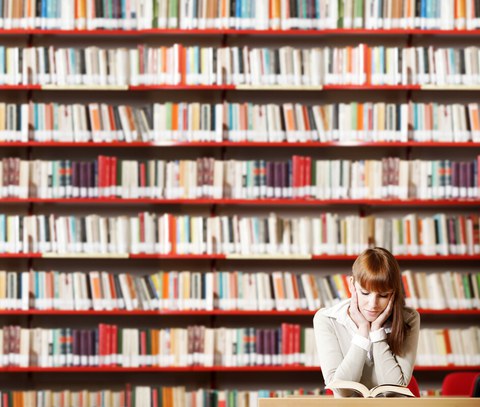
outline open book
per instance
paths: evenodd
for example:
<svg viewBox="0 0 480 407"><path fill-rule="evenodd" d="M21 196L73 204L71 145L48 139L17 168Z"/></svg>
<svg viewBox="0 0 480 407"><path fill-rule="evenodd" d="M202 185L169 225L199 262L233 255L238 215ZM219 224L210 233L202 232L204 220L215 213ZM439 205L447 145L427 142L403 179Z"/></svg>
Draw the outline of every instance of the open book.
<svg viewBox="0 0 480 407"><path fill-rule="evenodd" d="M351 381L338 380L334 380L325 388L332 390L338 390L342 389L346 390L350 390L357 393L365 398L386 397L415 397L411 391L405 386L393 384L385 384L376 386L369 390L366 386L360 383Z"/></svg>

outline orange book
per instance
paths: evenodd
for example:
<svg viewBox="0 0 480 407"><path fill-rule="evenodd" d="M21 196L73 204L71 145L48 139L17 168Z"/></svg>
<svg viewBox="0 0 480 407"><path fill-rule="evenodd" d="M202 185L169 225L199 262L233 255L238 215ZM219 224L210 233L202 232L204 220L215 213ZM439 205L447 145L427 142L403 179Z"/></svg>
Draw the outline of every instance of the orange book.
<svg viewBox="0 0 480 407"><path fill-rule="evenodd" d="M125 274L125 275L127 281L127 285L130 292L130 297L132 300L133 305L136 301L135 301L137 298L137 293L135 290L135 285L134 285L132 276L129 274Z"/></svg>
<svg viewBox="0 0 480 407"><path fill-rule="evenodd" d="M367 46L363 49L365 49L365 53L364 58L365 64L366 80L366 84L371 84L371 64L372 52L370 47Z"/></svg>
<svg viewBox="0 0 480 407"><path fill-rule="evenodd" d="M357 106L357 130L362 131L364 130L363 113L364 115L363 109L364 111L364 105L363 103L359 103L355 106Z"/></svg>
<svg viewBox="0 0 480 407"><path fill-rule="evenodd" d="M298 286L297 279L294 273L291 274L291 275L293 290L294 294L294 298L297 303L301 302L300 301L300 297L299 290Z"/></svg>
<svg viewBox="0 0 480 407"><path fill-rule="evenodd" d="M170 253L176 253L177 251L176 242L177 244L176 227L176 217L170 214L168 215L169 223L169 241L171 245L171 249Z"/></svg>
<svg viewBox="0 0 480 407"><path fill-rule="evenodd" d="M90 113L92 130L95 131L100 131L101 129L101 124L99 108L98 104L95 103L90 105Z"/></svg>
<svg viewBox="0 0 480 407"><path fill-rule="evenodd" d="M53 105L50 103L45 105L45 114L46 118L45 123L45 129L48 130L53 130Z"/></svg>
<svg viewBox="0 0 480 407"><path fill-rule="evenodd" d="M135 123L132 111L132 108L129 106L127 106L126 110L126 114L128 121L130 129L130 130L132 133L136 130ZM137 137L138 139L138 134Z"/></svg>
<svg viewBox="0 0 480 407"><path fill-rule="evenodd" d="M86 0L76 0L75 18L78 19L85 19L86 17L87 12L86 11ZM81 24L84 25L84 24L85 23Z"/></svg>
<svg viewBox="0 0 480 407"><path fill-rule="evenodd" d="M179 104L177 103L173 103L172 106L172 118L171 116L172 129L173 131L177 131L179 128L179 112L178 114L179 108Z"/></svg>
<svg viewBox="0 0 480 407"><path fill-rule="evenodd" d="M418 245L421 247L423 244L423 223L421 219L418 219L417 225L418 233Z"/></svg>
<svg viewBox="0 0 480 407"><path fill-rule="evenodd" d="M471 127L472 131L480 131L479 113L478 104L476 103L470 103L468 106L469 115Z"/></svg>
<svg viewBox="0 0 480 407"><path fill-rule="evenodd" d="M117 131L118 130L116 127L114 115L114 107L111 105L109 105L108 108L109 121L110 127L109 125L109 130L113 131Z"/></svg>
<svg viewBox="0 0 480 407"><path fill-rule="evenodd" d="M410 247L412 242L411 237L411 221L408 219L406 219L405 223L406 241L407 247Z"/></svg>
<svg viewBox="0 0 480 407"><path fill-rule="evenodd" d="M157 365L156 360L157 362L158 349L158 345L157 332L159 332L155 329L150 329L148 333L150 337L151 349L151 354L153 357L153 361L152 365Z"/></svg>
<svg viewBox="0 0 480 407"><path fill-rule="evenodd" d="M354 51L352 47L351 46L347 46L345 49L346 57L346 73L352 74L353 75L354 74L353 69L353 53ZM351 79L347 82L353 82L353 80Z"/></svg>
<svg viewBox="0 0 480 407"><path fill-rule="evenodd" d="M284 110L286 123L286 127L287 131L294 131L295 129L295 120L294 116L293 107L291 104L284 104Z"/></svg>
<svg viewBox="0 0 480 407"><path fill-rule="evenodd" d="M112 273L109 273L108 275L110 287L110 291L114 300L116 300L120 297L119 296L116 290L115 284L114 277ZM114 307L117 308L117 306Z"/></svg>
<svg viewBox="0 0 480 407"><path fill-rule="evenodd" d="M350 296L351 296L351 294L348 283L348 276L344 274L342 274L341 277L345 290L346 293Z"/></svg>
<svg viewBox="0 0 480 407"><path fill-rule="evenodd" d="M444 329L443 332L447 355L451 355L452 353L452 347L449 334L449 330L448 329Z"/></svg>
<svg viewBox="0 0 480 407"><path fill-rule="evenodd" d="M305 128L306 131L311 131L311 124L309 118L307 105L303 105L302 108L302 112L304 120Z"/></svg>
<svg viewBox="0 0 480 407"><path fill-rule="evenodd" d="M162 286L163 290L162 293L162 297L165 301L166 300L169 298L169 285L170 273L166 272L164 273L163 274L163 282Z"/></svg>
<svg viewBox="0 0 480 407"><path fill-rule="evenodd" d="M186 83L186 62L187 56L186 58L187 53L187 49L179 44L179 53L178 58L179 62L180 80L181 85Z"/></svg>
<svg viewBox="0 0 480 407"><path fill-rule="evenodd" d="M92 295L94 299L99 300L102 298L102 295L100 283L98 272L90 272L90 281L92 289Z"/></svg>

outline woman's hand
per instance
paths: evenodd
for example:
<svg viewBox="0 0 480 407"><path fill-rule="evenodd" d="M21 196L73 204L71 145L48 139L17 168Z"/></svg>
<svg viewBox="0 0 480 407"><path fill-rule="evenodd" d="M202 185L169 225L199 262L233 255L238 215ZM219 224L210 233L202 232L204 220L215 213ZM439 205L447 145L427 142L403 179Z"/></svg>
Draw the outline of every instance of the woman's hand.
<svg viewBox="0 0 480 407"><path fill-rule="evenodd" d="M358 307L358 299L355 287L353 287L352 291L351 289L352 294L349 309L349 313L351 318L357 326L359 330L359 334L367 338L368 338L370 330L370 324L368 320L362 315Z"/></svg>
<svg viewBox="0 0 480 407"><path fill-rule="evenodd" d="M383 327L383 325L390 315L392 311L393 307L393 295L392 295L387 306L383 312L377 317L375 321L372 322L371 327L371 331L375 331Z"/></svg>

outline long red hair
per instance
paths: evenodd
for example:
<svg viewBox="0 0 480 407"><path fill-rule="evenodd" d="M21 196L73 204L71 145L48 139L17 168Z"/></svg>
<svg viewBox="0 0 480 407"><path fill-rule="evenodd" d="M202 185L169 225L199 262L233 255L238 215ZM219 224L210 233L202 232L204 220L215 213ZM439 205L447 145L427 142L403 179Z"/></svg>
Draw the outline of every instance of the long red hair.
<svg viewBox="0 0 480 407"><path fill-rule="evenodd" d="M392 324L392 332L387 336L387 341L393 353L397 355L401 355L409 326L405 323L403 311L405 306L405 296L402 284L400 268L398 263L394 256L387 250L379 247L375 247L366 250L359 255L352 266L354 280L367 290L373 292L385 292L392 291L393 299L393 308L389 318Z"/></svg>

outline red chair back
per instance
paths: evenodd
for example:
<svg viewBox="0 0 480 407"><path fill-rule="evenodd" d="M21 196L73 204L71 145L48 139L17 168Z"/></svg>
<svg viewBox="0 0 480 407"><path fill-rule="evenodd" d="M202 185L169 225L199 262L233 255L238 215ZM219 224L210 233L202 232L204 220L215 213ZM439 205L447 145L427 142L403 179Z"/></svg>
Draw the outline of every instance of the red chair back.
<svg viewBox="0 0 480 407"><path fill-rule="evenodd" d="M417 382L414 376L412 375L411 379L407 387L412 392L415 397L419 398L420 396L420 390Z"/></svg>
<svg viewBox="0 0 480 407"><path fill-rule="evenodd" d="M442 396L463 396L467 397L472 395L475 381L476 378L479 374L479 372L454 372L446 375L443 381L442 386L442 390L441 392Z"/></svg>

